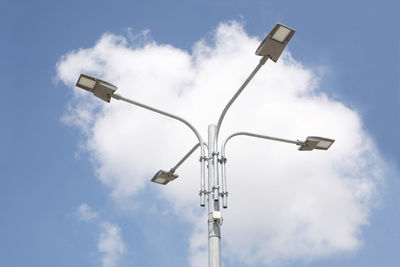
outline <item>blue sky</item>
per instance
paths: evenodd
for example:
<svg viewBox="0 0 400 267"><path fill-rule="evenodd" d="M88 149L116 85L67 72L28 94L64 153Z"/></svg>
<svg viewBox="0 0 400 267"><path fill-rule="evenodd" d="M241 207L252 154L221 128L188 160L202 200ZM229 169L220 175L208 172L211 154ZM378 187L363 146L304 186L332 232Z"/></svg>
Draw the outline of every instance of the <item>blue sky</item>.
<svg viewBox="0 0 400 267"><path fill-rule="evenodd" d="M129 38L130 34L138 36L135 40L148 40L167 45L189 54L195 50L194 44L202 39L212 43L215 30L219 25L233 20L242 25L246 36L261 38L279 21L298 30L288 46L292 58L318 77L318 90L334 101L342 103L362 118L362 136L368 136L376 146L373 150L385 164L381 175L375 179L376 193L369 201L366 221L358 225L359 233L354 235L360 243L356 248L348 250L341 248L337 250L293 257L289 254L273 263L255 262L260 266L284 265L289 266L399 266L400 236L400 180L399 176L400 92L400 37L397 30L399 4L394 1L227 1L223 0L211 1L13 1L3 0L0 12L0 27L2 35L0 46L1 70L5 95L1 101L1 146L0 205L2 214L0 222L0 266L190 266L193 260L189 247L197 226L190 221L180 220L174 211L179 210L172 200L164 203L162 197L174 198L155 186L137 184L138 189L128 193L122 199L115 195L119 192L113 184L113 169L108 169L93 149L87 149L87 141L91 141L80 128L64 122L69 106L75 107L79 99L66 78L58 78L57 65L67 55L82 49L92 49L105 33ZM223 227L222 250L225 266L242 266L250 263L231 254L235 247L224 250L224 226L228 235L233 222L226 221ZM171 164L189 148L183 148L171 154L156 153L160 164ZM102 241L119 239L123 245L110 251L100 245ZM144 117L132 112L133 118L163 122L155 117ZM235 207L233 203L226 212L228 218L234 214ZM84 217L82 211L86 204L92 216ZM272 64L260 76L276 71ZM228 100L234 91L227 91L223 100ZM137 168L137 173L146 174L149 170ZM252 67L243 68L243 75L247 75ZM150 30L147 36L140 35L143 30ZM168 162L164 156L177 156ZM143 99L153 99L143 92ZM194 202L197 206L197 194L193 194ZM343 117L343 125L347 125L347 118ZM151 153L140 149L137 153ZM166 149L175 147L171 143ZM163 139L156 139L162 145Z"/></svg>

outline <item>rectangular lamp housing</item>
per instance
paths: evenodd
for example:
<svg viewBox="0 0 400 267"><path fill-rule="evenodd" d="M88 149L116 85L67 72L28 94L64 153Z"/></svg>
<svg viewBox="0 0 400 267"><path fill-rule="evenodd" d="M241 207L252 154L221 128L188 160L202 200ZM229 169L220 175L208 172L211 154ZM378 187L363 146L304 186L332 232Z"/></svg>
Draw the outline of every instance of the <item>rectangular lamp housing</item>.
<svg viewBox="0 0 400 267"><path fill-rule="evenodd" d="M279 58L287 44L294 34L295 30L281 24L276 24L274 28L271 31L264 39L256 51L256 55L263 56L267 56L276 63Z"/></svg>
<svg viewBox="0 0 400 267"><path fill-rule="evenodd" d="M171 181L172 181L179 177L179 176L171 172L167 172L163 170L161 170L157 172L151 180L152 182L160 184L165 185Z"/></svg>
<svg viewBox="0 0 400 267"><path fill-rule="evenodd" d="M303 151L310 151L315 149L322 150L328 150L335 140L327 138L315 136L308 136L306 140L298 149L298 150Z"/></svg>
<svg viewBox="0 0 400 267"><path fill-rule="evenodd" d="M116 86L112 84L102 80L85 74L81 74L76 84L76 86L93 93L94 95L103 100L107 102L110 102L111 97L117 89L117 87Z"/></svg>

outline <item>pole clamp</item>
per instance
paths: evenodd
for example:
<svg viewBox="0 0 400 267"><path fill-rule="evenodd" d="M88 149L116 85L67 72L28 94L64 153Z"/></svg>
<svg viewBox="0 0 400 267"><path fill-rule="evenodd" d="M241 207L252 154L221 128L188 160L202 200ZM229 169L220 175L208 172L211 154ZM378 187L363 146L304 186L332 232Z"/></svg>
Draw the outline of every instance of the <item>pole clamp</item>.
<svg viewBox="0 0 400 267"><path fill-rule="evenodd" d="M206 156L200 156L199 162L200 160L200 162L204 161L208 161L210 159Z"/></svg>
<svg viewBox="0 0 400 267"><path fill-rule="evenodd" d="M200 197L203 193L204 195L208 195L213 191L201 190L199 192Z"/></svg>
<svg viewBox="0 0 400 267"><path fill-rule="evenodd" d="M223 156L221 156L221 158L217 161L222 164L222 163L226 163L227 162L227 158Z"/></svg>
<svg viewBox="0 0 400 267"><path fill-rule="evenodd" d="M209 193L205 190L200 190L199 194L200 196L205 195L206 195Z"/></svg>

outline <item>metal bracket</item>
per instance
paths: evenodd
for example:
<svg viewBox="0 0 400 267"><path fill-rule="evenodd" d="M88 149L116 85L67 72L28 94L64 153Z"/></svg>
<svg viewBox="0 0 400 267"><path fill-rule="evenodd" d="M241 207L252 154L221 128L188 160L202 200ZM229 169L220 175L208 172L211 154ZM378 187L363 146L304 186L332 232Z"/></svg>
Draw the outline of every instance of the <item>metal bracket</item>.
<svg viewBox="0 0 400 267"><path fill-rule="evenodd" d="M227 158L223 156L217 161L222 164L222 163L226 163L227 162Z"/></svg>
<svg viewBox="0 0 400 267"><path fill-rule="evenodd" d="M202 194L208 195L210 193L208 191L204 190L200 190L199 193L200 197Z"/></svg>
<svg viewBox="0 0 400 267"><path fill-rule="evenodd" d="M204 161L208 161L210 159L206 156L200 156L199 162L200 160L200 162Z"/></svg>
<svg viewBox="0 0 400 267"><path fill-rule="evenodd" d="M209 195L209 194L213 192L214 191L200 190L199 193L200 197L201 195L202 194Z"/></svg>
<svg viewBox="0 0 400 267"><path fill-rule="evenodd" d="M300 140L297 140L296 145L301 146L305 145L305 142Z"/></svg>

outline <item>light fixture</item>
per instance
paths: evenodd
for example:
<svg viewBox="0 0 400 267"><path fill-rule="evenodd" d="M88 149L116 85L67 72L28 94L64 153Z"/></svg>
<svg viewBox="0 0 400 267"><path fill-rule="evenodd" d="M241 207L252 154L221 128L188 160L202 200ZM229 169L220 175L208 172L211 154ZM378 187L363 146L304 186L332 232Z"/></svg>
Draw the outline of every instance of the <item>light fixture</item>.
<svg viewBox="0 0 400 267"><path fill-rule="evenodd" d="M90 75L81 74L76 84L76 86L86 90L93 93L94 95L103 100L107 102L110 102L111 97L116 90L118 90L116 86L112 84L96 78L89 76Z"/></svg>
<svg viewBox="0 0 400 267"><path fill-rule="evenodd" d="M274 28L271 31L264 39L256 51L256 55L263 56L267 56L276 63L281 54L289 41L294 34L295 30L281 24L276 24Z"/></svg>
<svg viewBox="0 0 400 267"><path fill-rule="evenodd" d="M178 175L173 173L174 172L168 171L170 172L163 171L165 170L161 170L157 172L151 180L152 182L160 184L165 185L171 181L176 180L174 179L178 178Z"/></svg>
<svg viewBox="0 0 400 267"><path fill-rule="evenodd" d="M323 150L328 150L335 140L322 137L312 136L308 136L310 137L307 137L306 141L301 143L301 145L298 149L298 150L303 151L310 151L314 149Z"/></svg>

